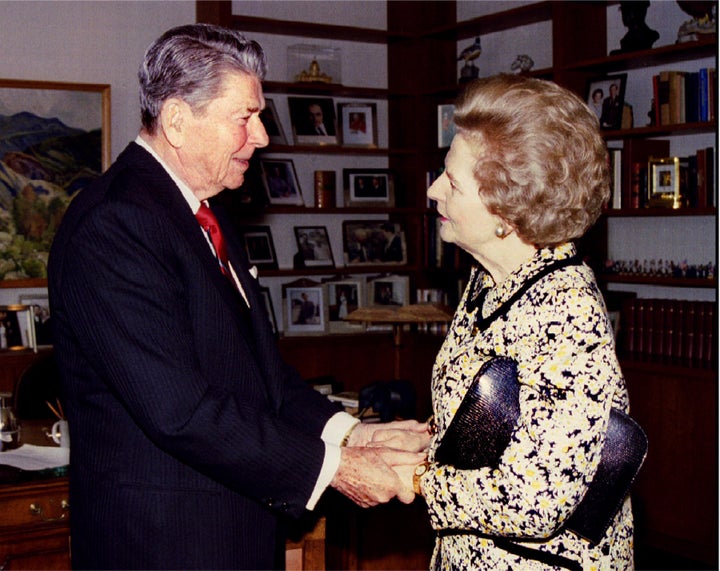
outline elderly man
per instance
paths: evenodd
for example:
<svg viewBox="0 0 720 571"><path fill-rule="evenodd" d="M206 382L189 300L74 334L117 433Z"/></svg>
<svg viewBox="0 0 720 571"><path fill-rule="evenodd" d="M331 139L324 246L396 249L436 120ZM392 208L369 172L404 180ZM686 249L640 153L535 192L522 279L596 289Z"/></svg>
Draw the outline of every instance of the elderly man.
<svg viewBox="0 0 720 571"><path fill-rule="evenodd" d="M73 441L70 474L72 553L75 568L267 569L276 566L278 516L296 516L313 507L328 485L367 507L395 498L412 502L413 492L401 483L396 471L417 463L429 440L423 424L412 421L379 427L359 424L306 385L279 355L258 286L242 249L225 218L208 207L207 198L241 185L253 152L269 143L259 115L264 105L261 82L265 74L265 57L259 45L230 30L199 24L171 29L149 47L139 73L142 129L106 174L74 199L55 238L48 270L57 358L62 372L65 402ZM406 451L376 445L381 441Z"/></svg>

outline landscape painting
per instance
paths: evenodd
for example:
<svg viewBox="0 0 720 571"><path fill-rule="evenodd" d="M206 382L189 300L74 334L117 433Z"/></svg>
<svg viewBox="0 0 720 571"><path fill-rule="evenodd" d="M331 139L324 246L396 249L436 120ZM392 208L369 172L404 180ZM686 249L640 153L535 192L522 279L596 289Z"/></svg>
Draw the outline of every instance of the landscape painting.
<svg viewBox="0 0 720 571"><path fill-rule="evenodd" d="M75 194L99 176L110 162L110 85L78 84L0 79L0 282L46 278L48 257L52 241L63 214Z"/></svg>

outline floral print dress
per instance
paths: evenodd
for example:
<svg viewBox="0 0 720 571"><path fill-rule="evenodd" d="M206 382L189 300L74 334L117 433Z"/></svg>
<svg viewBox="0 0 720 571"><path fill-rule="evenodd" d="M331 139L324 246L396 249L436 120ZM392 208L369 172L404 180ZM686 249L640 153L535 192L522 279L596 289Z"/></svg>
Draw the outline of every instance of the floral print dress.
<svg viewBox="0 0 720 571"><path fill-rule="evenodd" d="M554 565L508 551L493 541L493 535L511 539L513 544L570 559L587 571L624 570L633 568L633 528L629 497L624 503L599 545L594 545L569 531L558 531L580 502L597 468L611 407L627 412L629 405L624 381L616 356L613 336L602 297L591 270L583 264L566 266L543 277L483 331L476 331L475 319L479 310L485 318L516 292L524 282L555 261L575 256L574 245L566 245L538 250L533 258L496 286L484 269L474 269L447 337L437 357L432 380L434 418L438 429L430 448L431 467L421 481L434 530L474 530L487 537L452 532L437 538L433 559L434 569L531 570L563 569ZM497 467L463 470L433 462L434 452L478 370L490 357L507 356L517 361L520 387L520 419ZM481 291L485 297L479 309L468 308Z"/></svg>

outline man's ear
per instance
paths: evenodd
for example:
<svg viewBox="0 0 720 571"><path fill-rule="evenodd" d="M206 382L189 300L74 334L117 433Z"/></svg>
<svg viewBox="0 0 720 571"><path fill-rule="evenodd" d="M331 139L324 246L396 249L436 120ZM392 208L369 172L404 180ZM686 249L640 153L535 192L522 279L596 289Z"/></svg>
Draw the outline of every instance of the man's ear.
<svg viewBox="0 0 720 571"><path fill-rule="evenodd" d="M175 148L179 148L183 146L187 128L187 115L190 111L189 107L185 102L178 98L170 98L163 103L160 115L160 125L164 135L169 144Z"/></svg>

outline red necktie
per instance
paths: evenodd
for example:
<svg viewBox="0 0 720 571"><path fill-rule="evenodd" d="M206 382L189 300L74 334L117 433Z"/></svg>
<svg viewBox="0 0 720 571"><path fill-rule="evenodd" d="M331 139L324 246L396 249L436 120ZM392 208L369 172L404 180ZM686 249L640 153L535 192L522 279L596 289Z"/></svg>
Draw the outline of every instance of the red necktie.
<svg viewBox="0 0 720 571"><path fill-rule="evenodd" d="M217 220L210 208L202 202L200 208L195 216L201 226L209 235L216 253L223 274L232 279L229 270L228 260L226 247L224 239Z"/></svg>

